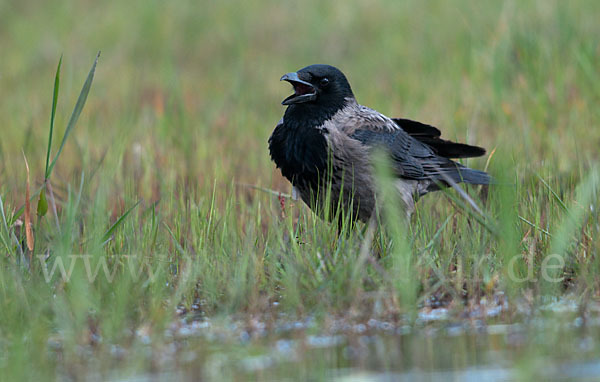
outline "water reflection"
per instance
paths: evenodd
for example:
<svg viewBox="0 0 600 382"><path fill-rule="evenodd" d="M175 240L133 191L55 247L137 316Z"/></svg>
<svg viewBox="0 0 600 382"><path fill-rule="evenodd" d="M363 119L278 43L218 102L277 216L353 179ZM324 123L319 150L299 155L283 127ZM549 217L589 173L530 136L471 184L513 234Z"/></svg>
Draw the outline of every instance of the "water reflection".
<svg viewBox="0 0 600 382"><path fill-rule="evenodd" d="M519 313L508 319L504 313L508 307L506 303L472 307L466 312L457 312L444 307L424 308L411 321L406 317L353 318L322 316L307 316L295 319L288 314L274 313L260 316L220 317L209 318L204 315L185 314L171 324L159 338L152 336L149 328L141 327L136 330L137 347L108 346L112 359L130 361L132 357L150 361L156 373L146 376L135 375L135 380L145 380L157 375L167 376L171 379L203 378L220 380L253 379L335 380L348 381L429 380L494 381L542 379L547 380L595 380L600 374L600 308L589 305L584 311L569 301L549 301L529 315ZM50 347L60 349L60 340L54 339Z"/></svg>

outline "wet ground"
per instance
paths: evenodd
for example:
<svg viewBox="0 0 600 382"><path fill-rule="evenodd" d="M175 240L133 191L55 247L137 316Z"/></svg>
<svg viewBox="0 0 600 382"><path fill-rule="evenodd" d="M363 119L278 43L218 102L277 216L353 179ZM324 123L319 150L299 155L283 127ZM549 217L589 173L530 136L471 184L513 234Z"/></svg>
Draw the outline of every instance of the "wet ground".
<svg viewBox="0 0 600 382"><path fill-rule="evenodd" d="M549 380L600 380L600 305L580 307L574 298L550 301L532 312L523 307L518 315L522 321L508 324L501 322L508 307L501 299L483 303L458 315L447 308L423 308L414 319L400 317L393 320L322 317L308 316L298 320L283 313L265 316L207 318L197 312L184 312L163 334L166 340L162 346L154 345L148 328L139 328L135 334L141 344L145 346L154 371L146 375L115 373L114 380L196 379L227 380L262 379L275 380L416 381L499 381L540 379ZM115 347L111 350L115 358L128 359L130 350Z"/></svg>

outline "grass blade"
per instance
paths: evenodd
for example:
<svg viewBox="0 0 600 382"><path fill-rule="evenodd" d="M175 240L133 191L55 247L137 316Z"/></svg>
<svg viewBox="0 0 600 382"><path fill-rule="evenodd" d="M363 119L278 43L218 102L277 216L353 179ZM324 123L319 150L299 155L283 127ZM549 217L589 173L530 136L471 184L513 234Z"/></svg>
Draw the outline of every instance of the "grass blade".
<svg viewBox="0 0 600 382"><path fill-rule="evenodd" d="M34 240L32 228L31 214L30 191L30 172L27 160L25 154L23 153L27 173L26 184L26 190L25 209L24 218L26 237L27 246L29 251L33 251L34 247Z"/></svg>
<svg viewBox="0 0 600 382"><path fill-rule="evenodd" d="M55 220L56 225L59 233L61 230L60 225L57 213L56 203L51 183L49 179L48 178L45 182L44 189L43 187L42 191L48 190L50 203Z"/></svg>
<svg viewBox="0 0 600 382"><path fill-rule="evenodd" d="M50 175L49 170L50 156L54 125L56 110L58 99L60 80L60 73L62 62L63 56L61 55L57 68L55 77L53 95L52 109L51 113L50 128L48 142L46 161L45 172L45 179L48 179L49 175ZM39 212L39 206L38 209Z"/></svg>
<svg viewBox="0 0 600 382"><path fill-rule="evenodd" d="M581 231L589 212L589 206L593 203L594 197L597 193L598 187L600 184L600 174L595 167L589 173L588 177L580 182L576 189L576 195L575 200L571 202L571 206L566 208L563 218L563 223L558 227L551 243L551 249L550 254L556 254L567 257L569 250L569 246L577 242L576 236Z"/></svg>
<svg viewBox="0 0 600 382"><path fill-rule="evenodd" d="M24 204L18 208L11 217L8 221L10 227L11 226L15 223L17 219L19 219L24 212L25 206ZM44 186L43 186L36 190L33 194L29 199L30 202L34 201L35 198L38 197L39 193L40 193Z"/></svg>
<svg viewBox="0 0 600 382"><path fill-rule="evenodd" d="M130 213L140 204L142 200L140 199L122 215L115 222L106 232L103 236L102 238L102 242L103 244L107 242L113 233L125 220Z"/></svg>
<svg viewBox="0 0 600 382"><path fill-rule="evenodd" d="M250 184L236 183L236 185L241 187L245 187L261 191L278 197L282 197L288 199L292 199L292 195L273 190L255 185Z"/></svg>
<svg viewBox="0 0 600 382"><path fill-rule="evenodd" d="M0 197L0 213L2 218L3 226L7 233L7 234L9 233L9 229L8 226L4 209L3 201L1 195Z"/></svg>
<svg viewBox="0 0 600 382"><path fill-rule="evenodd" d="M539 231L550 237L552 237L552 234L540 227L534 223L531 222L525 218L519 215L518 218L525 223Z"/></svg>
<svg viewBox="0 0 600 382"><path fill-rule="evenodd" d="M457 197L451 193L449 189L441 189L440 191L453 202L463 211L472 217L490 233L496 236L500 235L498 229L496 225L497 223L480 209L477 212L473 207L473 205L469 203L468 206L462 199L463 195L461 194L461 198Z"/></svg>
<svg viewBox="0 0 600 382"><path fill-rule="evenodd" d="M4 209L2 197L0 195L0 215L2 218L3 227L7 235L6 239L3 234L2 236L0 233L0 238L6 248L7 252L7 253L11 252L7 241L6 240L10 241L10 232L8 228L6 217Z"/></svg>
<svg viewBox="0 0 600 382"><path fill-rule="evenodd" d="M568 212L568 208L564 202L560 197L544 179L538 174L536 174L537 177L543 184L551 193L554 198L559 204L563 210Z"/></svg>
<svg viewBox="0 0 600 382"><path fill-rule="evenodd" d="M77 101L66 128L61 144L58 150L47 171L46 178L49 178L56 163L56 162L62 151L69 135L76 123L79 117L87 99L90 90L94 75L96 66L100 55L99 51L90 70L81 91Z"/></svg>

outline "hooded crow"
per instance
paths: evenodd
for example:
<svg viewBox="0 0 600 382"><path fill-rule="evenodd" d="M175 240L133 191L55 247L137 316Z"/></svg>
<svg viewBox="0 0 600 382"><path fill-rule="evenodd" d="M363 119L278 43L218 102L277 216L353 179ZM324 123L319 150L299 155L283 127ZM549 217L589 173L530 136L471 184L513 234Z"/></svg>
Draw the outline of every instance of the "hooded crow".
<svg viewBox="0 0 600 382"><path fill-rule="evenodd" d="M398 178L395 183L408 215L412 215L416 198L430 192L462 182L472 184L489 184L492 178L485 172L468 168L449 159L475 157L485 154L485 149L441 139L441 132L433 126L406 119L390 118L374 110L357 103L349 83L344 74L337 68L327 65L312 65L280 77L293 85L294 93L281 103L288 106L284 115L275 128L269 140L270 156L282 173L293 184L293 194L298 195L314 211L322 211L324 198L330 201L332 207L340 206L357 218L365 222L370 219L376 209L376 189L373 174L373 152L378 148L385 150L391 159L393 175ZM324 197L330 191L330 197Z"/></svg>

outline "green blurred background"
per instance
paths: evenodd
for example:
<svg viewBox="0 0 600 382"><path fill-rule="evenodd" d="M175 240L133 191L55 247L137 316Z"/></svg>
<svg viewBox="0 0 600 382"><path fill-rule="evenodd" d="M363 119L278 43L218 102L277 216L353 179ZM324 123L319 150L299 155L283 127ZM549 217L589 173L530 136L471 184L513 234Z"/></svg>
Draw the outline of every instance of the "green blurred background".
<svg viewBox="0 0 600 382"><path fill-rule="evenodd" d="M584 159L596 158L600 131L597 127L600 80L597 69L600 30L597 20L600 8L596 1L541 1L473 2L465 1L233 2L139 1L117 2L1 2L0 7L0 85L3 94L0 112L2 130L0 171L4 192L16 193L24 166L16 157L24 148L35 175L43 165L54 71L60 55L64 53L63 78L57 125L61 132L96 51L103 51L89 102L74 135L76 144L67 146L71 158L58 164L60 174L65 177L73 167L83 167L106 155L104 163L114 164L135 147L156 161L166 162L166 176L187 178L191 182L211 182L216 171L220 180L232 179L269 185L273 169L266 151L266 140L284 110L279 103L290 91L289 85L277 82L281 74L315 63L338 65L348 76L359 101L388 115L412 118L439 126L447 137L465 140L527 159L521 165L568 173Z"/></svg>

